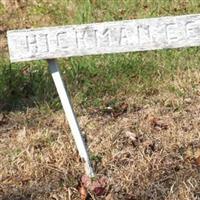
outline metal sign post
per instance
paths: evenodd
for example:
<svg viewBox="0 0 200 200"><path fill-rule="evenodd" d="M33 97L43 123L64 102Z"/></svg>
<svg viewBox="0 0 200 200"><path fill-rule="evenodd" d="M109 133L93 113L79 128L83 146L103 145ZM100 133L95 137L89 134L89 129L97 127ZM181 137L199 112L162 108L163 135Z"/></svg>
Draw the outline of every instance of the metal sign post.
<svg viewBox="0 0 200 200"><path fill-rule="evenodd" d="M64 83L63 83L60 72L58 63L57 62L55 59L50 59L52 60L47 60L48 62L49 68L54 82L61 101L66 117L69 123L70 128L74 139L80 156L84 163L85 167L86 174L90 177L94 177L94 173L92 168L86 147L86 146L82 137L79 125L78 124L76 117L71 104L69 94L68 96L67 88L65 89Z"/></svg>

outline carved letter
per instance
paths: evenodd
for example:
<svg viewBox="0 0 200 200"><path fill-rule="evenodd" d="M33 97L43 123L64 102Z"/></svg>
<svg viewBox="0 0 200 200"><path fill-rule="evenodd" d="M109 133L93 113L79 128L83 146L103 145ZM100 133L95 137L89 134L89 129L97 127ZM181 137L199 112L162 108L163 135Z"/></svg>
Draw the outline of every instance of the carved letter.
<svg viewBox="0 0 200 200"><path fill-rule="evenodd" d="M48 38L48 34L39 34L38 39L38 51L41 53L45 52L49 52L49 45Z"/></svg>
<svg viewBox="0 0 200 200"><path fill-rule="evenodd" d="M200 28L196 23L191 21L192 22L187 22L185 26L186 34L187 37L190 38L199 38L200 37L199 33L200 35Z"/></svg>
<svg viewBox="0 0 200 200"><path fill-rule="evenodd" d="M48 52L49 50L48 35L46 34L40 34L36 35L32 35L26 36L26 44L28 52L32 53L33 54L37 53Z"/></svg>
<svg viewBox="0 0 200 200"><path fill-rule="evenodd" d="M101 34L99 31L96 31L97 45L97 47L103 47L110 46L111 44L111 38L110 29L106 28Z"/></svg>
<svg viewBox="0 0 200 200"><path fill-rule="evenodd" d="M138 43L141 44L146 43L151 41L151 38L150 29L149 25L142 25L137 27L138 35Z"/></svg>
<svg viewBox="0 0 200 200"><path fill-rule="evenodd" d="M26 36L26 40L27 46L28 51L32 53L37 53L38 52L38 48L37 39L36 35L28 35L30 36Z"/></svg>
<svg viewBox="0 0 200 200"><path fill-rule="evenodd" d="M125 28L121 28L120 33L120 39L119 44L120 46L127 45L129 44L129 40L127 30Z"/></svg>
<svg viewBox="0 0 200 200"><path fill-rule="evenodd" d="M61 33L57 33L57 43L58 47L66 49L64 48L68 48L67 41L68 36L66 32L59 32Z"/></svg>
<svg viewBox="0 0 200 200"><path fill-rule="evenodd" d="M86 40L86 30L82 30L84 31L76 31L76 42L77 48L79 48L86 47L86 43L87 45L85 38Z"/></svg>
<svg viewBox="0 0 200 200"><path fill-rule="evenodd" d="M176 41L178 38L178 30L181 28L176 25L178 24L172 23L171 24L167 24L166 27L166 33L167 41L170 42Z"/></svg>

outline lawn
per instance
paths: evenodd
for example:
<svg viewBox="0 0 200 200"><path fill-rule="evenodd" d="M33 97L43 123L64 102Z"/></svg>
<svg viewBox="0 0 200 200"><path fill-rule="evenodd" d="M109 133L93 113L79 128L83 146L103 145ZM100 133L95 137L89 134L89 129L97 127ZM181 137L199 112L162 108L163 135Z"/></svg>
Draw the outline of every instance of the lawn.
<svg viewBox="0 0 200 200"><path fill-rule="evenodd" d="M103 176L107 178L105 194L98 196L93 190L88 190L88 199L125 200L191 200L200 199L200 71L199 67L200 49L196 48L130 53L90 56L63 59L59 59L63 78L69 90L80 125L88 146L91 158L97 178ZM65 0L55 1L51 0L17 1L11 4L7 1L0 1L0 64L0 198L4 200L32 199L37 200L81 199L79 188L81 178L84 174L83 164L79 158L68 124L65 119L59 99L45 61L39 61L10 64L6 42L6 31L12 29L86 23L177 15L198 13L200 9L200 2L196 0L158 0L109 0Z"/></svg>

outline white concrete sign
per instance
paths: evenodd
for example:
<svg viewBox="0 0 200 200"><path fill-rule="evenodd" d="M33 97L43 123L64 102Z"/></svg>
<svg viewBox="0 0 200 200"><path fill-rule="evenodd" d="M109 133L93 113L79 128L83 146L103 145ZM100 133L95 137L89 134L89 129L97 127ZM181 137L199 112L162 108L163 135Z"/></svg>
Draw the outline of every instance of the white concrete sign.
<svg viewBox="0 0 200 200"><path fill-rule="evenodd" d="M10 57L12 62L45 59L49 59L63 57L79 56L110 53L124 52L141 51L171 48L199 46L200 44L200 14L192 14L194 15L175 16L155 18L121 21L99 23L79 25L74 25L59 27L54 27L8 31L7 35L9 47Z"/></svg>

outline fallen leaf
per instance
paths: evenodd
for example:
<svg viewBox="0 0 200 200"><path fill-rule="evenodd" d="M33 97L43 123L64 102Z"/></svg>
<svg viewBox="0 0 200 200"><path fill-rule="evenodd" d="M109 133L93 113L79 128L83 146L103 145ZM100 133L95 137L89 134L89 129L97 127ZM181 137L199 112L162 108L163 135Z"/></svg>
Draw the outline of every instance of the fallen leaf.
<svg viewBox="0 0 200 200"><path fill-rule="evenodd" d="M25 76L26 76L30 75L31 71L29 67L30 66L25 66L27 67L23 67L20 71L21 74Z"/></svg>
<svg viewBox="0 0 200 200"><path fill-rule="evenodd" d="M103 177L93 180L89 177L85 175L83 177L82 175L81 181L81 185L85 188L95 193L96 196L100 196L105 195L106 191L106 188L108 184L108 179L105 177Z"/></svg>
<svg viewBox="0 0 200 200"><path fill-rule="evenodd" d="M200 154L196 159L195 161L196 165L200 167Z"/></svg>
<svg viewBox="0 0 200 200"><path fill-rule="evenodd" d="M7 29L8 28L2 27L0 27L0 34L2 34L6 33Z"/></svg>
<svg viewBox="0 0 200 200"><path fill-rule="evenodd" d="M95 187L93 191L97 196L101 196L105 194L105 192L106 192L104 187Z"/></svg>
<svg viewBox="0 0 200 200"><path fill-rule="evenodd" d="M168 124L165 124L167 123L162 120L158 118L154 117L150 119L150 124L154 129L159 131L162 130L167 130L168 128Z"/></svg>
<svg viewBox="0 0 200 200"><path fill-rule="evenodd" d="M128 104L127 103L123 103L118 106L114 107L112 114L112 116L116 118L117 117L127 112L128 108Z"/></svg>
<svg viewBox="0 0 200 200"><path fill-rule="evenodd" d="M8 119L4 113L0 115L0 126L7 124L8 124Z"/></svg>
<svg viewBox="0 0 200 200"><path fill-rule="evenodd" d="M84 187L89 188L91 184L91 178L86 175L84 175L83 177L82 175L81 182L82 183Z"/></svg>
<svg viewBox="0 0 200 200"><path fill-rule="evenodd" d="M115 118L116 118L123 114L127 112L128 108L128 104L126 103L120 103L122 104L117 104L113 106L111 105L109 105L101 111L103 112L101 113L110 115Z"/></svg>
<svg viewBox="0 0 200 200"><path fill-rule="evenodd" d="M130 131L126 131L125 136L126 134L126 137L130 139L132 142L135 142L137 137L136 134Z"/></svg>
<svg viewBox="0 0 200 200"><path fill-rule="evenodd" d="M82 185L84 184L81 184L80 188L79 186L79 192L81 196L81 200L86 200L88 195L87 189Z"/></svg>

